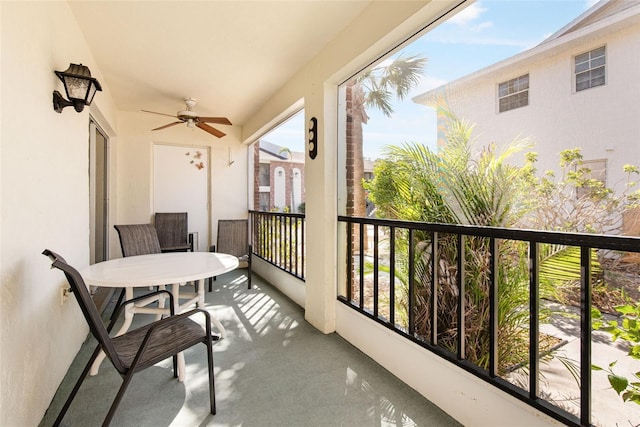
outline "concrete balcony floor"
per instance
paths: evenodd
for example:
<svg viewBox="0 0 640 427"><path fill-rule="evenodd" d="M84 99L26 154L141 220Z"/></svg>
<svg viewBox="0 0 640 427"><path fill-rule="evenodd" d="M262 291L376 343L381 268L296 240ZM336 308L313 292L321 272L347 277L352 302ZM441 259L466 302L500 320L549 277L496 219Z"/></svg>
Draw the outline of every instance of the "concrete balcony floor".
<svg viewBox="0 0 640 427"><path fill-rule="evenodd" d="M206 309L220 320L227 330L227 337L214 345L217 415L210 415L207 385L206 347L199 345L185 352L186 377L183 383L173 378L170 359L135 375L113 420L112 425L135 426L377 426L385 425L420 426L458 426L456 421L336 334L323 334L307 323L302 309L257 276L253 276L253 289L248 291L243 269L218 277L212 292L206 294ZM100 425L121 383L120 377L108 361L104 361L98 374L86 379L62 423L68 426ZM90 337L83 345L40 425L50 426L96 344ZM137 315L134 323L150 321L151 315Z"/></svg>

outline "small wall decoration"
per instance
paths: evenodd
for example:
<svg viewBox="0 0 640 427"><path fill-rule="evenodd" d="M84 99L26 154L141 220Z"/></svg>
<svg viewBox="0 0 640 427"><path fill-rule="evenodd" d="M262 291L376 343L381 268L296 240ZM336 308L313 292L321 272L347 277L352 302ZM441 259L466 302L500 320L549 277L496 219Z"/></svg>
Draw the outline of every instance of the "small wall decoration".
<svg viewBox="0 0 640 427"><path fill-rule="evenodd" d="M309 156L311 159L315 159L317 155L317 118L313 117L309 120L308 137L308 142Z"/></svg>
<svg viewBox="0 0 640 427"><path fill-rule="evenodd" d="M204 163L202 161L198 162L195 161L198 160L202 158L202 154L200 151L196 151L192 156L191 152L187 152L186 151L185 156L191 157L190 164L192 164L199 170L204 169L205 167Z"/></svg>

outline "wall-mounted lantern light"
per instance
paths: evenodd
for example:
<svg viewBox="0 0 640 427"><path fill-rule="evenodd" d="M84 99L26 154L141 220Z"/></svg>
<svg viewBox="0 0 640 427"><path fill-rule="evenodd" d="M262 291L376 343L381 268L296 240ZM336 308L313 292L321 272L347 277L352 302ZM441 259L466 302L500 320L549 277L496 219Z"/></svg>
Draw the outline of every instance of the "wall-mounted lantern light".
<svg viewBox="0 0 640 427"><path fill-rule="evenodd" d="M53 107L56 112L61 113L64 108L68 106L73 106L77 112L81 112L85 105L90 105L96 92L102 90L100 83L96 79L91 77L89 68L80 64L75 64L71 63L69 67L66 71L55 71L55 73L60 79L63 82L68 100L67 100L57 91L53 91Z"/></svg>

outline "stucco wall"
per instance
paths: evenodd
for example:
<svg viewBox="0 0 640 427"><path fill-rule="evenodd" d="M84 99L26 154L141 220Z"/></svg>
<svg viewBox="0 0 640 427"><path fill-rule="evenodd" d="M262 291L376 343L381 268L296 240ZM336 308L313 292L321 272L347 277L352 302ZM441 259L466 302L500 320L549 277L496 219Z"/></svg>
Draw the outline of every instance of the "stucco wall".
<svg viewBox="0 0 640 427"><path fill-rule="evenodd" d="M637 71L640 67L640 55L635 54L640 43L640 26L627 24L624 28L607 28L591 33L571 33L572 40L567 43L554 42L541 46L544 50L539 54L526 56L521 60L505 60L504 66L496 65L489 74L470 75L462 80L462 84L454 82L446 88L445 102L456 115L475 125L473 136L477 138L476 146L479 150L491 142L504 145L519 137L529 137L536 146L526 151L535 151L539 154L538 171L559 170L559 152L564 149L581 148L585 160L607 159L607 185L623 191L627 176L621 171L625 164L640 165L640 124L637 107L640 93ZM575 93L573 76L574 56L606 45L606 84ZM529 105L502 113L497 112L497 84L528 73L530 78ZM521 162L524 155L518 155L517 159Z"/></svg>
<svg viewBox="0 0 640 427"><path fill-rule="evenodd" d="M336 308L338 320L338 333L358 348L464 425L477 426L559 426L561 423L542 413L534 410L515 398L501 392L480 379L433 354L375 322L370 321L355 311L339 303Z"/></svg>
<svg viewBox="0 0 640 427"><path fill-rule="evenodd" d="M121 112L119 118L120 128L117 162L118 213L112 224L142 223L153 221L153 143L172 144L199 147L210 147L210 203L211 233L208 244L212 244L216 239L218 219L247 218L248 194L248 159L247 148L240 143L240 127L224 126L225 137L218 139L199 129L187 130L181 125L154 132L148 131L165 123L162 117L141 112ZM111 229L111 257L120 256L117 234ZM172 111L172 106L167 106L167 111ZM181 106L176 102L176 110Z"/></svg>
<svg viewBox="0 0 640 427"><path fill-rule="evenodd" d="M46 247L58 252L72 264L81 267L89 263L88 142L89 108L79 114L69 107L59 114L53 110L51 97L54 89L64 91L53 70L65 70L71 62L86 64L100 81L101 75L66 3L62 2L0 2L1 26L1 81L0 168L1 213L0 218L0 273L0 426L32 426L38 424L59 384L87 333L77 304L60 305L59 290L65 279L61 272L50 270L50 261L41 254ZM92 109L102 108L101 117L112 117L108 88L103 84L104 92L98 93Z"/></svg>

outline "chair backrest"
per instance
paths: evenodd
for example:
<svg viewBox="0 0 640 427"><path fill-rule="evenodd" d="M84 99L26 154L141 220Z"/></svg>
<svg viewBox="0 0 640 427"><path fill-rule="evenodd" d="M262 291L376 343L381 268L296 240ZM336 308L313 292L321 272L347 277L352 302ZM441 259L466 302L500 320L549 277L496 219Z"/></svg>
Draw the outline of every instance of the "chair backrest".
<svg viewBox="0 0 640 427"><path fill-rule="evenodd" d="M88 324L92 334L99 343L102 349L120 373L125 373L126 369L118 356L109 334L93 301L86 285L82 277L78 271L67 263L63 257L52 251L47 249L42 253L52 259L52 267L56 268L63 271L75 297Z"/></svg>
<svg viewBox="0 0 640 427"><path fill-rule="evenodd" d="M155 224L160 244L161 249L179 249L189 245L188 240L188 216L187 212L179 212L175 213L155 213Z"/></svg>
<svg viewBox="0 0 640 427"><path fill-rule="evenodd" d="M230 254L239 257L244 256L249 254L248 235L248 220L244 219L240 219L224 220L222 219L218 221L217 247L216 248L217 252Z"/></svg>
<svg viewBox="0 0 640 427"><path fill-rule="evenodd" d="M122 251L124 257L157 253L160 253L161 251L158 235L155 228L152 224L134 224L130 225L113 225L118 232Z"/></svg>

